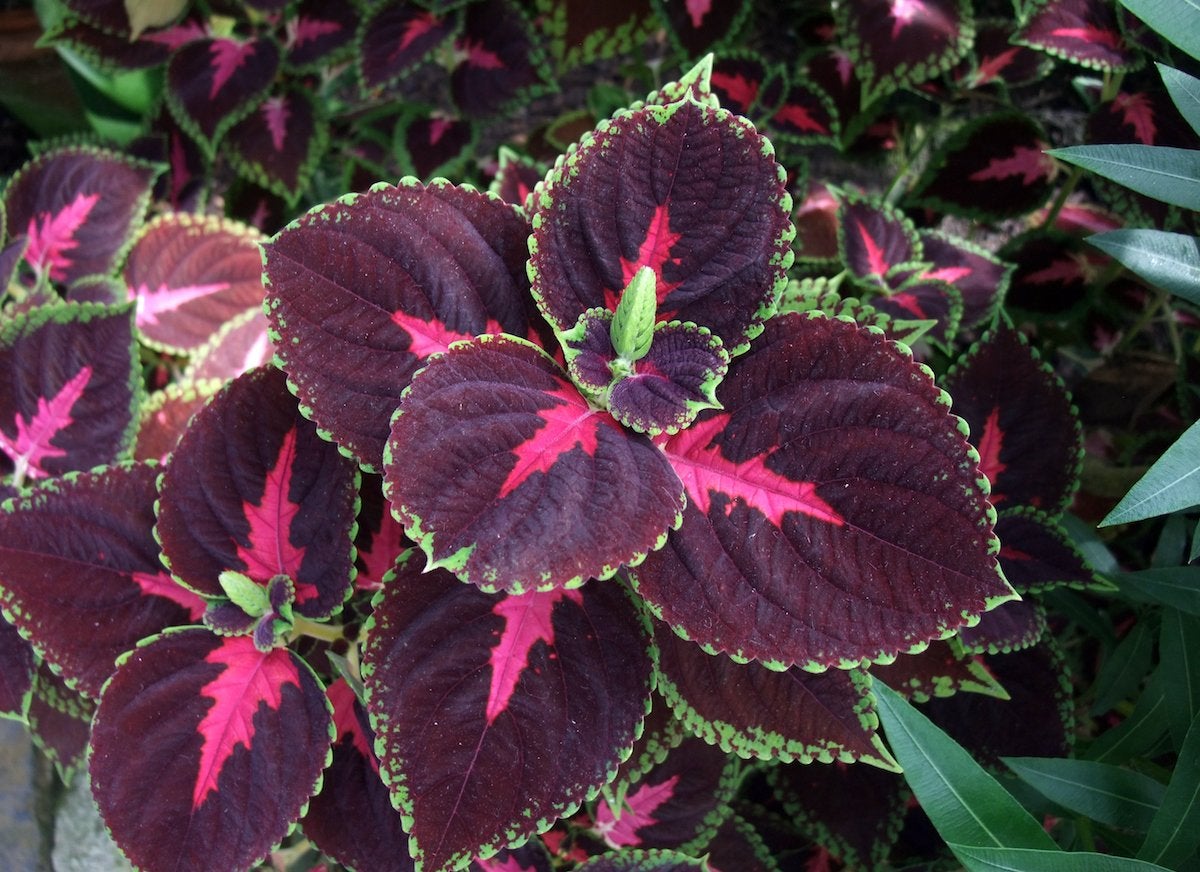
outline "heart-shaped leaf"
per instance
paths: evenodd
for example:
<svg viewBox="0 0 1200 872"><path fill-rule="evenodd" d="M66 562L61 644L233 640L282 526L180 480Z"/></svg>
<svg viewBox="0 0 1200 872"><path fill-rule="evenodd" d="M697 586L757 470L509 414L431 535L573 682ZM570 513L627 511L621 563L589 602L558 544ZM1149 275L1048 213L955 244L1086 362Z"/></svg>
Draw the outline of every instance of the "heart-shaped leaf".
<svg viewBox="0 0 1200 872"><path fill-rule="evenodd" d="M747 0L654 0L660 16L666 24L672 41L686 57L697 57L720 45L731 42L751 11L752 5Z"/></svg>
<svg viewBox="0 0 1200 872"><path fill-rule="evenodd" d="M968 241L936 231L922 230L917 234L922 250L922 260L930 264L922 274L923 278L945 281L958 290L963 301L962 328L969 328L989 320L1002 303L1014 266L1002 261L994 254Z"/></svg>
<svg viewBox="0 0 1200 872"><path fill-rule="evenodd" d="M71 303L38 307L9 320L0 329L0 454L13 463L13 483L107 464L125 455L136 427L135 413L139 392L137 360L133 352L132 307Z"/></svg>
<svg viewBox="0 0 1200 872"><path fill-rule="evenodd" d="M461 166L471 159L477 136L476 126L470 121L417 107L404 113L398 121L395 134L397 158L404 172L421 179L432 179L439 176L461 175Z"/></svg>
<svg viewBox="0 0 1200 872"><path fill-rule="evenodd" d="M216 144L232 126L252 111L266 95L276 76L280 63L280 48L269 38L238 39L227 37L211 37L190 42L173 53L167 67L166 78L167 103L175 119L198 142L210 157L215 153Z"/></svg>
<svg viewBox="0 0 1200 872"><path fill-rule="evenodd" d="M264 367L237 378L196 415L162 475L155 529L167 565L181 583L207 597L225 597L228 591L219 578L226 571L242 573L264 588L278 575L293 581L296 611L308 618L325 618L339 609L351 590L353 525L356 508L357 470L328 443L319 438L312 424L301 417L278 369Z"/></svg>
<svg viewBox="0 0 1200 872"><path fill-rule="evenodd" d="M993 509L959 419L949 413L947 399L912 357L875 334L842 320L787 314L773 318L748 355L733 363L717 397L728 412L704 413L693 426L662 443L690 499L682 526L632 574L640 593L675 631L711 649L774 666L849 666L919 649L1014 595L996 568Z"/></svg>
<svg viewBox="0 0 1200 872"><path fill-rule="evenodd" d="M1126 40L1119 25L1115 5L1098 0L1032 0L1026 7L1019 29L1010 37L1013 44L1029 46L1090 68L1113 72L1128 69L1137 63L1137 54Z"/></svg>
<svg viewBox="0 0 1200 872"><path fill-rule="evenodd" d="M201 628L187 628L153 637L128 654L104 689L94 720L89 764L93 794L109 832L131 862L144 869L214 868L245 869L257 864L284 837L319 784L332 739L332 718L322 685L302 659L285 648L259 651L248 637L221 638Z"/></svg>
<svg viewBox="0 0 1200 872"><path fill-rule="evenodd" d="M626 0L597 4L584 0L540 0L536 5L540 31L548 41L548 48L559 70L566 70L594 61L611 57L631 50L652 32L657 25L650 0Z"/></svg>
<svg viewBox="0 0 1200 872"><path fill-rule="evenodd" d="M1014 589L1023 594L1029 592L1039 593L1064 585L1076 588L1088 588L1100 586L1095 575L1067 534L1052 516L1030 507L1016 507L999 512L996 529L1001 542L1001 549L998 555L1002 570Z"/></svg>
<svg viewBox="0 0 1200 872"><path fill-rule="evenodd" d="M455 50L461 59L451 74L450 86L455 105L468 117L485 117L497 115L519 99L527 100L551 89L554 83L547 73L547 64L541 50L541 42L536 38L520 7L509 0L481 0L471 4L465 11L462 28L455 38Z"/></svg>
<svg viewBox="0 0 1200 872"><path fill-rule="evenodd" d="M306 72L319 72L332 67L335 60L343 58L351 47L360 18L360 11L350 4L330 4L320 0L302 0L290 14L286 24L285 62L290 68Z"/></svg>
<svg viewBox="0 0 1200 872"><path fill-rule="evenodd" d="M309 184L317 163L325 149L327 137L326 123L313 96L308 91L294 86L270 95L230 130L226 147L229 158L242 176L293 203Z"/></svg>
<svg viewBox="0 0 1200 872"><path fill-rule="evenodd" d="M439 14L404 0L391 0L374 8L363 18L359 27L359 49L356 53L359 74L365 89L370 90L391 85L411 71L454 33L458 24L458 17Z"/></svg>
<svg viewBox="0 0 1200 872"><path fill-rule="evenodd" d="M258 235L253 229L231 221L182 213L168 213L150 222L140 233L125 263L123 274L129 299L136 301L136 326L150 345L175 354L192 354L209 341L226 322L250 309L260 307L263 297L261 257L258 247Z"/></svg>
<svg viewBox="0 0 1200 872"><path fill-rule="evenodd" d="M744 349L773 308L792 258L789 245L793 232L788 216L791 206L782 168L774 161L771 147L744 119L687 98L666 106L647 106L635 112L623 112L596 128L552 173L536 197L529 262L534 294L542 311L557 331L568 331L588 308L601 307L614 311L622 293L640 268L651 267L657 278L657 320L690 321L713 331L733 356Z"/></svg>
<svg viewBox="0 0 1200 872"><path fill-rule="evenodd" d="M922 259L922 249L913 224L901 211L892 206L861 195L843 192L840 196L838 238L841 259L853 276L866 285L874 287L885 286L893 269Z"/></svg>
<svg viewBox="0 0 1200 872"><path fill-rule="evenodd" d="M1011 88L1031 84L1047 75L1053 62L1044 52L1025 46L1015 45L1010 41L1013 34L1012 18L976 20L976 32L971 54L956 74L957 81L969 88L981 88L997 83Z"/></svg>
<svg viewBox="0 0 1200 872"><path fill-rule="evenodd" d="M604 578L662 544L666 530L678 522L683 490L665 457L646 437L624 430L609 414L592 409L558 365L536 346L511 337L491 336L455 346L420 371L403 397L385 456L384 487L395 513L435 566L444 566L484 590L524 591L577 586L594 576Z"/></svg>
<svg viewBox="0 0 1200 872"><path fill-rule="evenodd" d="M985 614L977 625L960 630L959 637L966 652L973 654L1005 654L1028 648L1038 643L1044 636L1048 625L1045 610L1028 598L1020 601L1008 602Z"/></svg>
<svg viewBox="0 0 1200 872"><path fill-rule="evenodd" d="M384 779L412 837L411 848L422 870L449 870L477 855L520 842L571 812L614 776L619 761L628 755L649 704L652 676L648 627L621 584L597 581L582 588L512 596L486 594L442 571L419 573L419 561L412 561L377 594L363 655L364 682Z"/></svg>
<svg viewBox="0 0 1200 872"><path fill-rule="evenodd" d="M727 751L749 758L830 762L835 759L847 762L862 760L886 767L892 765L888 754L875 734L876 722L872 709L869 678L861 671L830 670L819 674L808 673L795 667L783 672L769 670L756 663L738 664L724 655L708 655L696 644L679 638L664 627L655 635L660 652L658 688L690 731Z"/></svg>
<svg viewBox="0 0 1200 872"><path fill-rule="evenodd" d="M494 331L528 336L533 312L525 269L529 224L516 208L471 189L440 183L424 187L410 178L399 187L383 185L315 209L283 230L264 246L268 317L277 340L277 353L304 410L341 447L368 469L380 471L390 419L413 372L432 352L444 350L451 342Z"/></svg>
<svg viewBox="0 0 1200 872"><path fill-rule="evenodd" d="M0 603L15 624L70 685L95 698L113 670L116 659L139 641L170 626L197 622L205 607L199 597L173 582L162 567L152 532L157 468L147 464L114 466L102 471L70 475L36 486L30 495L4 503L0 522L0 560L6 569L0 584ZM79 581L85 569L87 584Z"/></svg>
<svg viewBox="0 0 1200 872"><path fill-rule="evenodd" d="M1077 489L1082 446L1078 415L1060 379L1016 330L1001 323L984 334L943 380L955 401L955 411L966 420L980 456L980 468L991 482L991 502L999 507L1031 506L1057 519Z"/></svg>
<svg viewBox="0 0 1200 872"><path fill-rule="evenodd" d="M149 201L152 184L162 167L113 152L85 147L62 147L43 152L21 168L4 189L3 205L10 233L26 235L25 257L38 275L47 274L51 280L67 284L84 277L110 274L128 245Z"/></svg>

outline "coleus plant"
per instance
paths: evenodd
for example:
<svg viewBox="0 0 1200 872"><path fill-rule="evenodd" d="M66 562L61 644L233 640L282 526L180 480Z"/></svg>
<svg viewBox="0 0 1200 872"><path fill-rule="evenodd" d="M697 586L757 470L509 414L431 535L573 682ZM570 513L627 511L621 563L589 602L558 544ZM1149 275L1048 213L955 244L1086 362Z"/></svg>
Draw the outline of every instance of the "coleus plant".
<svg viewBox="0 0 1200 872"><path fill-rule="evenodd" d="M281 369L254 368L225 387L194 418L164 467L123 461L118 447L103 468L28 487L4 505L4 541L35 543L5 554L4 612L71 687L97 702L88 754L94 794L114 839L140 868L247 867L264 858L297 821L324 852L362 869L409 852L417 869L454 869L524 843L605 791L631 755L659 685L674 714L725 751L766 758L894 764L876 735L869 666L919 652L1015 596L999 569L987 479L947 396L904 347L848 318L781 302L791 260L791 201L770 143L745 120L718 106L706 65L604 122L561 159L522 206L449 182L384 184L315 209L263 244L265 308ZM797 719L775 724L713 692L739 670L771 697L786 687ZM68 566L104 567L95 600L63 601ZM718 803L674 845L698 851L729 813ZM635 820L615 829L616 797L596 819L612 845L637 845ZM621 781L658 807L666 798L641 764ZM100 607L127 609L111 634L80 633ZM187 221L148 226L142 247L155 252L161 233L188 235ZM366 524L366 497L381 476L387 511ZM103 531L57 540L43 532L56 523L89 530L103 517ZM342 832L354 819L386 821L358 839ZM373 569L355 585L355 544ZM331 674L324 652L333 651L345 678Z"/></svg>

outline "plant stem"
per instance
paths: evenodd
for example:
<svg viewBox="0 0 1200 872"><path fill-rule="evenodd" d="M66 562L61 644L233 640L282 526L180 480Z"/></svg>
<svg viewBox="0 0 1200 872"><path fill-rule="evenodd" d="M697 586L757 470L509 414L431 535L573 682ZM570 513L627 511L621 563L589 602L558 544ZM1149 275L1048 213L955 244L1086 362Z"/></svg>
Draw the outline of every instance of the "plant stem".
<svg viewBox="0 0 1200 872"><path fill-rule="evenodd" d="M1050 227L1057 218L1068 198L1076 187L1082 175L1082 168L1078 166L1072 166L1069 175L1048 211L1045 219L1042 223L1042 229Z"/></svg>
<svg viewBox="0 0 1200 872"><path fill-rule="evenodd" d="M1165 291L1155 288L1153 300L1146 307L1132 326L1122 337L1113 350L1114 354L1126 348L1139 333L1158 315L1159 311L1165 307L1169 294Z"/></svg>
<svg viewBox="0 0 1200 872"><path fill-rule="evenodd" d="M301 616L296 616L293 623L292 640L302 635L328 642L335 642L344 638L344 627L340 624L331 624L316 622Z"/></svg>

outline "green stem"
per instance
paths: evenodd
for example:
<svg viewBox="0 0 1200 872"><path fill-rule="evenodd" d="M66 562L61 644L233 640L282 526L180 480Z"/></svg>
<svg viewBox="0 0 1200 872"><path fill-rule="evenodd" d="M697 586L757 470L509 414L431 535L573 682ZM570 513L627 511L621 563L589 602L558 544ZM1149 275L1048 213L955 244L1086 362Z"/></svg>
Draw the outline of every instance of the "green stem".
<svg viewBox="0 0 1200 872"><path fill-rule="evenodd" d="M1050 227L1057 218L1068 198L1073 192L1082 176L1082 167L1072 166L1068 177L1051 206L1042 225L1042 229Z"/></svg>
<svg viewBox="0 0 1200 872"><path fill-rule="evenodd" d="M1155 297L1121 339L1113 350L1114 354L1118 353L1126 348L1133 340L1158 314L1165 306L1169 296L1168 292L1158 289L1154 289Z"/></svg>
<svg viewBox="0 0 1200 872"><path fill-rule="evenodd" d="M944 106L937 122L927 125L919 132L917 140L911 149L907 149L901 166L884 196L884 201L889 205L894 205L900 198L904 190L903 184L915 165L919 156L923 154L931 140L935 129L940 127L944 121L945 115Z"/></svg>
<svg viewBox="0 0 1200 872"><path fill-rule="evenodd" d="M344 627L340 624L331 624L316 622L301 616L294 616L293 629L291 636L292 640L300 636L305 636L332 643L343 639Z"/></svg>

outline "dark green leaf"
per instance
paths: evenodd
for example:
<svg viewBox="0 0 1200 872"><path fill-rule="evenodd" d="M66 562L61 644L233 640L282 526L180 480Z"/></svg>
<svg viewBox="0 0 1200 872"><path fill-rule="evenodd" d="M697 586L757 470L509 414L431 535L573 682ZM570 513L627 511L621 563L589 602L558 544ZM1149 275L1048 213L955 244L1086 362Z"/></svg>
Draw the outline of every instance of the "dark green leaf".
<svg viewBox="0 0 1200 872"><path fill-rule="evenodd" d="M1160 457L1100 524L1102 526L1139 520L1187 508L1200 503L1200 465L1196 462L1200 454L1200 422L1196 422Z"/></svg>
<svg viewBox="0 0 1200 872"><path fill-rule="evenodd" d="M1072 852L1003 848L988 848L951 844L950 846L971 872L1065 872L1167 872L1161 866L1127 858L1084 852Z"/></svg>
<svg viewBox="0 0 1200 872"><path fill-rule="evenodd" d="M1051 150L1046 153L1066 162L1074 164L1152 198L1188 209L1200 209L1200 151L1170 147L1133 144L1077 146Z"/></svg>
<svg viewBox="0 0 1200 872"><path fill-rule="evenodd" d="M1091 236L1089 242L1114 258L1140 277L1192 303L1200 305L1200 246L1195 236L1148 229L1122 229Z"/></svg>
<svg viewBox="0 0 1200 872"><path fill-rule="evenodd" d="M1138 858L1175 868L1194 854L1200 846L1200 716L1193 720L1179 755L1161 806L1152 823Z"/></svg>
<svg viewBox="0 0 1200 872"><path fill-rule="evenodd" d="M1092 715L1103 714L1134 692L1142 680L1150 672L1153 643L1153 638L1148 625L1140 621L1112 652L1105 662L1096 679L1095 700L1091 708Z"/></svg>
<svg viewBox="0 0 1200 872"><path fill-rule="evenodd" d="M1108 764L1076 759L1016 757L1003 759L1005 763L1024 780L1045 796L1065 808L1107 825L1142 832L1148 830L1165 792L1164 786L1146 775Z"/></svg>
<svg viewBox="0 0 1200 872"><path fill-rule="evenodd" d="M946 841L971 845L1036 847L1054 851L1056 845L1039 823L1026 812L1015 799L960 746L895 692L876 681L877 712L895 756L905 770L905 776L922 807Z"/></svg>
<svg viewBox="0 0 1200 872"><path fill-rule="evenodd" d="M1200 615L1200 568L1186 567L1152 569L1117 575L1113 579L1118 585L1123 596L1134 601L1156 603L1173 606L1191 614Z"/></svg>
<svg viewBox="0 0 1200 872"><path fill-rule="evenodd" d="M1166 732L1166 704L1161 671L1156 671L1141 696L1132 713L1118 726L1107 731L1091 745L1086 756L1091 760L1105 762L1122 762L1153 748Z"/></svg>
<svg viewBox="0 0 1200 872"><path fill-rule="evenodd" d="M1196 132L1200 135L1200 80L1181 71L1161 64L1156 64L1166 87L1178 111Z"/></svg>
<svg viewBox="0 0 1200 872"><path fill-rule="evenodd" d="M1193 720L1200 712L1200 617L1169 608L1163 611L1160 639L1160 656L1164 680L1169 691L1166 696L1168 717L1172 734L1177 746L1181 746Z"/></svg>

